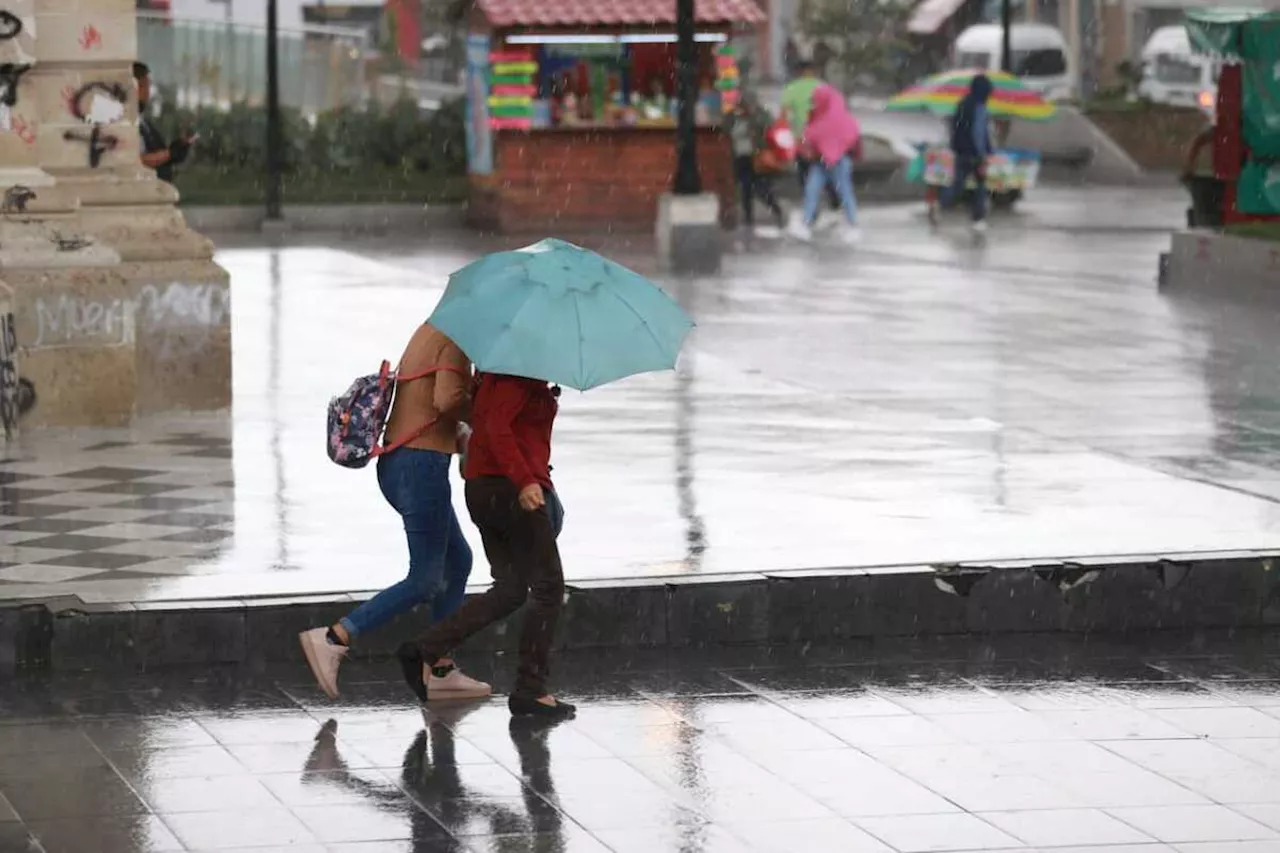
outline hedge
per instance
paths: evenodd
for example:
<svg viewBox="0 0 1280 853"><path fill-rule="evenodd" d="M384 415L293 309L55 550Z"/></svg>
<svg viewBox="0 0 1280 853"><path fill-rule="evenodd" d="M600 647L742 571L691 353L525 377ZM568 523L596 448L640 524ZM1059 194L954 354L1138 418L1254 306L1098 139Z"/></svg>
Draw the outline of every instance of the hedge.
<svg viewBox="0 0 1280 853"><path fill-rule="evenodd" d="M466 174L464 111L462 100L448 102L435 112L427 115L411 100L403 99L390 106L345 107L323 113L310 122L296 109L282 108L283 138L282 164L286 174L301 173L388 171L431 173L446 177ZM193 130L201 136L190 161L201 168L260 175L266 170L266 109L241 103L226 110L207 108L167 110L156 122L167 138L173 138L182 130Z"/></svg>

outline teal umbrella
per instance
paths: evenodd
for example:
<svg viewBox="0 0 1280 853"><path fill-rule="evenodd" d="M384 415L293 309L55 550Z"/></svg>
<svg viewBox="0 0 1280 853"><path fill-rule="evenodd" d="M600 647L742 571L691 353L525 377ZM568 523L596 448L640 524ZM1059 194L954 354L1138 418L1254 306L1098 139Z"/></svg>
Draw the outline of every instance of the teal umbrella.
<svg viewBox="0 0 1280 853"><path fill-rule="evenodd" d="M655 284L636 273L593 252L557 239L545 239L523 249L489 255L455 272L429 322L453 339L480 371L521 376L585 390L632 375L673 368L683 342L694 325L686 313Z"/></svg>

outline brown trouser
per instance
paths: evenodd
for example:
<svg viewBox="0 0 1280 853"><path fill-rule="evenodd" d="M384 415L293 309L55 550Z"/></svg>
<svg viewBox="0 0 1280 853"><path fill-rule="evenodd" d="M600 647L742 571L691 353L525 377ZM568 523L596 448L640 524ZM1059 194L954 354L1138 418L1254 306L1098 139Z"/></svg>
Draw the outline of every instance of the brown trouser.
<svg viewBox="0 0 1280 853"><path fill-rule="evenodd" d="M528 512L519 506L517 488L505 478L487 477L465 482L466 503L472 520L478 526L494 583L485 593L468 599L455 613L430 627L418 640L426 663L432 664L478 631L507 616L528 602L520 638L519 665L515 693L539 697L547 694L548 660L564 596L564 578L551 515L547 510Z"/></svg>

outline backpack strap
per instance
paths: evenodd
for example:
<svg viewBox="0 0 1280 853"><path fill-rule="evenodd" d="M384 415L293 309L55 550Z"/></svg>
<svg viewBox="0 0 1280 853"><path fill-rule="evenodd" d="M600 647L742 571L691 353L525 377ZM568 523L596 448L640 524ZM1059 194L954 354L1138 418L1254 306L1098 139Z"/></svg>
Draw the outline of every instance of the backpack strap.
<svg viewBox="0 0 1280 853"><path fill-rule="evenodd" d="M432 419L404 438L390 445L381 445L374 448L371 455L375 457L387 454L419 438L436 423L439 421L439 417ZM441 372L453 372L463 376L468 375L463 371L451 366L432 366L418 373L405 376L396 374L394 378L395 384L416 380Z"/></svg>

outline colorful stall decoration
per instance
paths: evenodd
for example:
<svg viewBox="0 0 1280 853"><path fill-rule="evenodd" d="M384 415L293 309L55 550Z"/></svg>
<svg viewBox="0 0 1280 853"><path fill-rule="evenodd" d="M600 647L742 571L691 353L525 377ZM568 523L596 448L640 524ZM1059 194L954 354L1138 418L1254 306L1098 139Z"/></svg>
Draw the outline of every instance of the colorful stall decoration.
<svg viewBox="0 0 1280 853"><path fill-rule="evenodd" d="M534 101L537 91L536 84L538 65L533 54L527 51L494 52L490 56L491 70L488 102L491 128L498 130L527 130L533 127L534 111Z"/></svg>
<svg viewBox="0 0 1280 853"><path fill-rule="evenodd" d="M741 98L741 83L740 74L736 58L736 51L732 44L726 43L716 48L717 79L716 88L720 95L721 109L724 115L735 109Z"/></svg>

